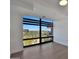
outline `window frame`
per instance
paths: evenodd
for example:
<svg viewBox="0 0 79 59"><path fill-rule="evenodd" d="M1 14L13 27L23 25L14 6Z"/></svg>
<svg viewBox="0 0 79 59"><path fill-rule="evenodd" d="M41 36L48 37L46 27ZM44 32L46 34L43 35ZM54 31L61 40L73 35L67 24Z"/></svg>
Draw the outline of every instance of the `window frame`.
<svg viewBox="0 0 79 59"><path fill-rule="evenodd" d="M33 38L22 39L24 40L22 41L29 40L34 40L39 38L39 43L38 44L34 44L25 46L23 46L24 48L27 47L31 46L38 45L46 43L53 42L53 37L53 35L51 36L43 37L41 36L42 32L41 34L42 30L42 26L46 26L50 25L51 23L52 26L52 30L53 28L53 21L52 23L50 22L46 22L41 20L43 19L41 18L38 20L26 18L23 18L23 24L28 25L26 24L31 25L39 26L39 37ZM42 38L51 38L52 40L46 41L47 42L42 42ZM51 31L53 32L53 30ZM30 20L30 21L29 22L29 20ZM31 21L32 20L34 21ZM47 24L48 25L46 25L46 24Z"/></svg>

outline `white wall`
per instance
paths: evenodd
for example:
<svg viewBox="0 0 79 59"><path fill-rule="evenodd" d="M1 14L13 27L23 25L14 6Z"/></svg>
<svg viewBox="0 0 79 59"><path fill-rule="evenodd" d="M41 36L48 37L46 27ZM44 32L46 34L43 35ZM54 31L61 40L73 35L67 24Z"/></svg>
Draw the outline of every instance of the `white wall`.
<svg viewBox="0 0 79 59"><path fill-rule="evenodd" d="M64 45L68 46L68 20L66 18L65 20L55 21L54 22L54 41Z"/></svg>
<svg viewBox="0 0 79 59"><path fill-rule="evenodd" d="M23 21L22 16L28 15L32 13L31 11L33 10L33 4L30 3L33 1L29 2L29 0L24 1L22 0L11 0L10 4L11 2L10 7L10 52L11 54L17 52L24 50L23 49L23 42L22 44L23 40L22 42L23 36Z"/></svg>
<svg viewBox="0 0 79 59"><path fill-rule="evenodd" d="M11 18L10 23L11 24L10 27L10 37L11 35L10 42L10 48L11 52L10 50L11 53L18 52L23 50L22 39L22 21L21 16L20 18L17 14L16 16L16 12L15 14L11 14Z"/></svg>

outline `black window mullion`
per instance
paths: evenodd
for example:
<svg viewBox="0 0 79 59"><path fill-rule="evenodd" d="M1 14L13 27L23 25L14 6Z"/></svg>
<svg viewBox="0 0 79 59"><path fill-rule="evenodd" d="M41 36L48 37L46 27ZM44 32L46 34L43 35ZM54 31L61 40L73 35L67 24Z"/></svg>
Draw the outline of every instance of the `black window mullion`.
<svg viewBox="0 0 79 59"><path fill-rule="evenodd" d="M40 19L40 23L39 21L40 25L39 23L40 27L39 33L40 37L40 41L39 39L40 43L40 45L42 40L41 37L41 17Z"/></svg>

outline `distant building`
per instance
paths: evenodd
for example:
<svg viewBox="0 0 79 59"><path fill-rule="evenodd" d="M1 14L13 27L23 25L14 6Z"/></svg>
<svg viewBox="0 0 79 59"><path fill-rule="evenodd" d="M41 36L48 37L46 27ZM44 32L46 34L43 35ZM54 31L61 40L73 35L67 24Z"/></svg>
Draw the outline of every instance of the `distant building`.
<svg viewBox="0 0 79 59"><path fill-rule="evenodd" d="M23 32L29 32L29 29L24 29Z"/></svg>

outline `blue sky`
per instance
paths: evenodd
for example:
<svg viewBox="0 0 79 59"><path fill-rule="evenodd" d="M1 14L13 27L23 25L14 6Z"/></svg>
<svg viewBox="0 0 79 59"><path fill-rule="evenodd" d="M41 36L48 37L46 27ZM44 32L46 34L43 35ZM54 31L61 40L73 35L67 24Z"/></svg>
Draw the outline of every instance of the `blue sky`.
<svg viewBox="0 0 79 59"><path fill-rule="evenodd" d="M39 30L39 26L29 25L27 25L23 24L23 29L27 29L37 31L35 30ZM27 18L39 20L39 17L35 16L23 16L23 18ZM46 27L42 26L42 30L46 31L50 31L50 29ZM52 22L52 20L44 18L43 20L42 18L43 21Z"/></svg>
<svg viewBox="0 0 79 59"><path fill-rule="evenodd" d="M29 25L24 25L23 23L23 29L27 29L35 31L39 30L39 26ZM46 27L42 26L42 30L46 31L50 31L50 29Z"/></svg>

